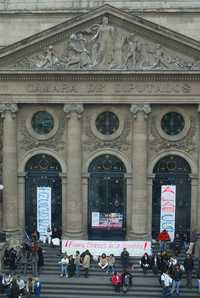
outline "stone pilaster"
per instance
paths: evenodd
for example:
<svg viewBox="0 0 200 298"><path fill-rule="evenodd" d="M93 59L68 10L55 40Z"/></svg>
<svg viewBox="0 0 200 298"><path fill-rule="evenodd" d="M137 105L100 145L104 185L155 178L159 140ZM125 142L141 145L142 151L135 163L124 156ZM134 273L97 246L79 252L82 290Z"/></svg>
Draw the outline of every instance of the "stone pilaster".
<svg viewBox="0 0 200 298"><path fill-rule="evenodd" d="M68 172L67 177L67 188L66 192L65 213L66 218L64 230L64 236L69 238L78 239L83 238L83 218L82 189L81 176L82 170L81 165L81 125L80 121L81 115L84 112L83 105L79 104L66 104L64 107L64 112L66 113L67 123L67 129L66 156Z"/></svg>
<svg viewBox="0 0 200 298"><path fill-rule="evenodd" d="M147 235L147 220L148 212L147 189L147 122L148 114L152 111L149 105L143 104L145 105L132 105L130 109L133 115L133 120L132 153L133 172L132 191L132 207L131 230L131 236L128 238L137 238L139 239Z"/></svg>
<svg viewBox="0 0 200 298"><path fill-rule="evenodd" d="M18 110L17 104L0 104L0 113L4 120L3 121L3 183L4 187L3 192L3 230L7 233L7 238L14 237L19 229L18 191L17 172L17 143L16 136L17 132L16 125L16 113Z"/></svg>

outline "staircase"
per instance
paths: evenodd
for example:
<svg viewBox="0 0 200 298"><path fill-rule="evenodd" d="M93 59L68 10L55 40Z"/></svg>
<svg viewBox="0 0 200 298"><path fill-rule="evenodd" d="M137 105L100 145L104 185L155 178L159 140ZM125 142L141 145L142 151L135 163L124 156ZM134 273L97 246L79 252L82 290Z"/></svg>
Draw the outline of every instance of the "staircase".
<svg viewBox="0 0 200 298"><path fill-rule="evenodd" d="M83 272L79 278L75 277L69 278L60 277L60 266L58 263L61 259L58 248L44 247L44 259L45 263L40 276L43 286L42 294L41 298L84 298L93 297L106 298L115 296L118 297L129 297L140 298L138 297L147 298L155 298L161 296L161 288L159 284L158 278L150 271L144 276L139 264L139 258L132 258L130 262L134 265L133 280L133 285L128 290L127 294L119 293L115 293L110 280L110 275L97 268L97 263L93 261L89 273L89 278L84 278ZM185 279L182 280L181 297L189 298L196 297L200 297L197 293L197 286L196 278L194 275L193 282L193 288L189 289L185 287ZM120 270L121 268L119 260L116 260L116 268Z"/></svg>

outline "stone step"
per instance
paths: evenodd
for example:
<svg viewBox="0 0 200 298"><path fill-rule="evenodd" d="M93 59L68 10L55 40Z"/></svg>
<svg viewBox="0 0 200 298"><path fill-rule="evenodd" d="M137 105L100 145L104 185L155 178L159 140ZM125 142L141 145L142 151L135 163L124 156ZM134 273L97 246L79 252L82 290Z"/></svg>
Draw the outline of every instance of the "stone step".
<svg viewBox="0 0 200 298"><path fill-rule="evenodd" d="M92 262L89 272L89 278L84 278L82 269L80 278L73 277L69 279L59 277L60 273L60 266L58 263L61 258L60 252L58 248L44 247L44 260L45 264L41 272L40 278L43 284L42 297L45 298L93 298L97 297L102 298L110 298L114 296L119 298L124 297L124 293L115 293L110 281L111 275L108 274L99 269L96 261ZM130 264L134 266L133 277L133 284L129 289L125 296L137 298L156 298L161 296L162 289L161 288L158 281L158 276L155 276L150 270L145 276L143 273L139 263L140 258L134 257L130 257ZM196 287L189 289L185 287L185 279L183 279L181 291L181 297L188 298L198 297ZM116 268L121 271L122 267L121 266L120 258L116 258ZM182 253L179 258L183 263L185 257ZM192 280L195 286L196 280ZM195 273L194 274L194 278L196 278Z"/></svg>

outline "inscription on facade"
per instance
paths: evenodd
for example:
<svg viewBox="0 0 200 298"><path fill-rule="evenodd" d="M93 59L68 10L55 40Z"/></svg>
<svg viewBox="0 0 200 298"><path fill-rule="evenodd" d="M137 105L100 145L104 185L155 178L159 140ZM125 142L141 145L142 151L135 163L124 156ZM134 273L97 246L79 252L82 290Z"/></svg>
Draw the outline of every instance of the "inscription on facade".
<svg viewBox="0 0 200 298"><path fill-rule="evenodd" d="M190 94L192 91L191 85L187 83L167 83L163 82L155 83L151 83L138 82L134 83L112 83L108 84L104 83L88 83L90 84L84 83L74 83L54 84L56 83L48 84L32 83L28 85L26 91L29 93L51 93L72 94L76 95L77 94L86 94L90 95L95 94L106 94L111 95L109 94L120 95L130 95L128 94L135 95L144 94L148 95L165 94Z"/></svg>

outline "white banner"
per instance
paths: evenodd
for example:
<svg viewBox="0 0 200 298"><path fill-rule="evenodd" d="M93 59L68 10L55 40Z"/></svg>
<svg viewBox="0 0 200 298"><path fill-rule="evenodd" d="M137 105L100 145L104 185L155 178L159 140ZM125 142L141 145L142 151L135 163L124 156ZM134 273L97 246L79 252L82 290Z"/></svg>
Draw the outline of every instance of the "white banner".
<svg viewBox="0 0 200 298"><path fill-rule="evenodd" d="M113 254L116 256L120 256L123 249L124 248L126 248L130 255L131 256L142 256L145 252L149 254L151 254L151 242L149 241L100 241L90 240L92 241L86 240L62 240L62 253L66 253L69 255L74 254L76 250L80 251L80 253L88 249L93 256L98 256L104 253L107 255Z"/></svg>
<svg viewBox="0 0 200 298"><path fill-rule="evenodd" d="M46 238L47 234L47 228L50 227L51 229L51 188L49 187L37 187L37 229L40 234L40 239L43 240Z"/></svg>
<svg viewBox="0 0 200 298"><path fill-rule="evenodd" d="M165 229L166 229L172 241L174 240L175 228L175 221L176 201L176 186L174 185L162 185L161 192L161 205L160 224L160 231L162 231Z"/></svg>

